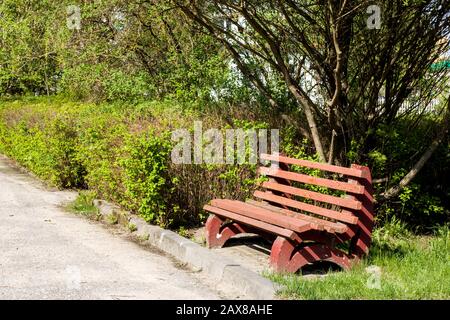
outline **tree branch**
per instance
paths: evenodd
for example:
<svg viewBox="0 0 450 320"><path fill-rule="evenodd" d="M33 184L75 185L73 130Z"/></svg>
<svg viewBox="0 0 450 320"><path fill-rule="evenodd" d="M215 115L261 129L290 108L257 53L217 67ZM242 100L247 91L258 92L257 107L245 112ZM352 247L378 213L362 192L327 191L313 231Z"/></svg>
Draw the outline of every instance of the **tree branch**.
<svg viewBox="0 0 450 320"><path fill-rule="evenodd" d="M447 100L446 112L443 120L442 127L438 134L426 151L422 156L406 175L402 179L397 186L392 187L381 196L385 199L383 200L388 200L398 195L417 175L431 157L434 152L442 141L444 137L447 137L449 127L450 117L450 95Z"/></svg>

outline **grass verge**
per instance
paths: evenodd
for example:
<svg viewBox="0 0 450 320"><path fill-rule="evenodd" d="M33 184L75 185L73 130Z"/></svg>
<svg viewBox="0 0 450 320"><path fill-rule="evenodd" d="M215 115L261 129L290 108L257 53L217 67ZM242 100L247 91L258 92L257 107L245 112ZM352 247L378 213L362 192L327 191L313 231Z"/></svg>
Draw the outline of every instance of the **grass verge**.
<svg viewBox="0 0 450 320"><path fill-rule="evenodd" d="M283 285L284 289L280 293L281 297L289 299L450 299L450 229L446 227L437 230L434 236L415 236L407 234L392 236L388 226L374 233L374 240L369 257L347 272L336 272L330 271L327 276L309 279L299 275L265 274L273 281Z"/></svg>
<svg viewBox="0 0 450 320"><path fill-rule="evenodd" d="M94 205L93 200L95 199L95 195L93 192L85 191L81 191L75 200L67 205L66 209L67 209L71 212L85 216L91 218L96 218L99 212L97 207Z"/></svg>

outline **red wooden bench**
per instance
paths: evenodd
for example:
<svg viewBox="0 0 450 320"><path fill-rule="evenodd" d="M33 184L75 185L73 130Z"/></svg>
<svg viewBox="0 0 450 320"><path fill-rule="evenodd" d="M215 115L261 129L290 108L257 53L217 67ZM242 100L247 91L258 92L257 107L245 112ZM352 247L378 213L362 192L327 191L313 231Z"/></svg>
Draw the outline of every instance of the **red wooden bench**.
<svg viewBox="0 0 450 320"><path fill-rule="evenodd" d="M204 206L205 210L211 213L206 223L206 239L209 248L222 247L228 239L240 233L254 233L273 241L270 257L270 264L275 271L295 272L304 266L319 261L328 261L336 264L345 269L349 269L353 263L369 252L374 217L371 175L369 168L353 164L350 168L290 158L284 156L264 154L261 158L271 162L271 167L259 167L259 173L270 178L260 184L260 190L254 192L254 197L258 200L248 200L244 202L226 199L216 199ZM291 171L290 165L321 170L326 173L326 178L312 176ZM340 191L340 195L332 195L306 189L307 185L324 187L328 190ZM342 250L337 247L348 243L348 250Z"/></svg>

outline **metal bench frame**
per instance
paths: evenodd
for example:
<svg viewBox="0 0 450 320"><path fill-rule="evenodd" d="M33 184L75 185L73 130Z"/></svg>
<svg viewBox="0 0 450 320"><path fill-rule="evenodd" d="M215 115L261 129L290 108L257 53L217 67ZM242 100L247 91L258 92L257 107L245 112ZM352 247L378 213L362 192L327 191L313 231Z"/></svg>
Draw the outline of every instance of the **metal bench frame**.
<svg viewBox="0 0 450 320"><path fill-rule="evenodd" d="M259 167L259 173L270 178L259 185L263 190L254 191L254 197L260 200L248 200L244 202L226 199L216 199L204 206L205 210L211 213L206 223L206 240L209 248L222 247L229 238L241 233L252 233L257 234L273 242L270 257L271 267L278 272L295 272L306 265L321 261L328 261L348 270L352 264L368 253L370 245L374 218L372 181L369 167L352 164L350 168L291 158L279 155L262 154L260 158L271 162L271 167ZM325 171L331 176L343 178L347 181L339 181L335 179L315 177L290 171L289 164ZM345 197L339 197L292 186L291 180L307 185L314 185L345 192ZM347 253L335 246L345 243L350 245ZM329 208L325 208L322 204L327 204Z"/></svg>

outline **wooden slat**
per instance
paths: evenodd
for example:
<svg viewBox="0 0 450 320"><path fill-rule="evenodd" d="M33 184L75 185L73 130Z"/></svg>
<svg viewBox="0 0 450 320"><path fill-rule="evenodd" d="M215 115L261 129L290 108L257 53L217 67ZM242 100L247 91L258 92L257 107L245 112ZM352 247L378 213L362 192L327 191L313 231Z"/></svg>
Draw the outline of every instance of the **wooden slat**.
<svg viewBox="0 0 450 320"><path fill-rule="evenodd" d="M282 236L300 242L300 239L296 233L290 230L257 220L238 214L219 208L209 205L205 205L204 210L232 220L237 221L246 225L258 228L268 232Z"/></svg>
<svg viewBox="0 0 450 320"><path fill-rule="evenodd" d="M287 209L279 208L281 210L275 210L271 209L269 204L261 201L249 200L244 201L247 204L256 207L261 210L261 209L273 211L277 214L287 217L295 218L301 221L308 222L311 228L315 230L319 230L320 231L325 230L323 222L326 220L319 219L306 215L292 211Z"/></svg>
<svg viewBox="0 0 450 320"><path fill-rule="evenodd" d="M304 174L295 173L274 168L264 167L259 167L259 173L264 175L286 179L303 183L315 185L357 194L363 194L365 189L364 186L352 184L345 182L338 181L316 177L309 176Z"/></svg>
<svg viewBox="0 0 450 320"><path fill-rule="evenodd" d="M261 208L256 208L243 202L234 201L226 199L216 199L211 201L211 205L219 208L239 214L284 228L297 232L302 232L306 231L310 229L309 222L301 221L301 220L286 216L283 216Z"/></svg>
<svg viewBox="0 0 450 320"><path fill-rule="evenodd" d="M339 212L332 210L308 204L294 200L272 194L267 192L255 191L254 196L261 199L272 202L309 212L326 217L340 221L352 224L356 224L358 222L358 218L349 212Z"/></svg>
<svg viewBox="0 0 450 320"><path fill-rule="evenodd" d="M345 233L349 228L347 225L339 222L335 222L324 220L286 209L274 206L264 201L258 201L249 199L245 202L252 205L260 207L285 215L294 217L298 217L300 219L311 222L311 226L316 230L325 230L331 233ZM317 229L315 228L317 225Z"/></svg>
<svg viewBox="0 0 450 320"><path fill-rule="evenodd" d="M361 202L353 199L347 198L343 198L330 195L326 195L321 193L303 189L285 185L274 182L262 182L261 186L268 189L278 191L305 198L313 200L327 203L336 205L347 208L356 210L360 210L362 206Z"/></svg>
<svg viewBox="0 0 450 320"><path fill-rule="evenodd" d="M352 168L343 167L321 163L311 161L292 158L277 155L269 154L262 154L260 159L284 163L289 164L297 165L310 168L317 169L330 172L342 174L348 176L362 178L360 177L364 177L364 172L358 169Z"/></svg>

